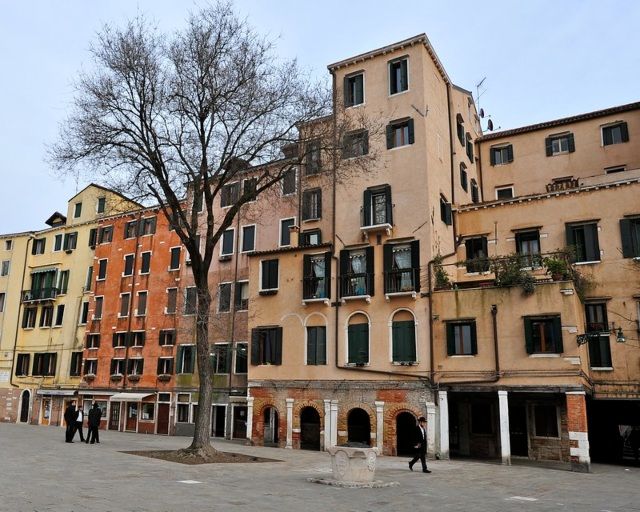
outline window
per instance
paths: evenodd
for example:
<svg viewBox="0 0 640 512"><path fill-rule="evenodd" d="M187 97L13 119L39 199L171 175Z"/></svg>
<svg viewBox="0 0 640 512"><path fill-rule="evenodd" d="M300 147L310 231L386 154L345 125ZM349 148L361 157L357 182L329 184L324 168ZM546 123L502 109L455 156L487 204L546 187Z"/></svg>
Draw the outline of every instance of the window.
<svg viewBox="0 0 640 512"><path fill-rule="evenodd" d="M623 258L636 258L640 257L640 217L634 218L627 218L619 220L621 234L622 246L622 252Z"/></svg>
<svg viewBox="0 0 640 512"><path fill-rule="evenodd" d="M54 245L53 252L57 252L62 250L63 238L63 234L56 234L54 238Z"/></svg>
<svg viewBox="0 0 640 512"><path fill-rule="evenodd" d="M129 307L131 294L129 293L124 293L120 294L120 305L119 312L118 316L122 318L123 317L127 317L129 314Z"/></svg>
<svg viewBox="0 0 640 512"><path fill-rule="evenodd" d="M125 372L125 360L121 358L112 358L110 368L110 374L113 375L123 375Z"/></svg>
<svg viewBox="0 0 640 512"><path fill-rule="evenodd" d="M95 248L97 239L97 229L95 228L91 228L89 232L88 246L91 248Z"/></svg>
<svg viewBox="0 0 640 512"><path fill-rule="evenodd" d="M97 359L87 359L84 363L84 374L87 375L96 375L97 371Z"/></svg>
<svg viewBox="0 0 640 512"><path fill-rule="evenodd" d="M392 121L386 128L386 133L387 149L391 149L396 148L414 143L414 123L413 119L403 119L405 120Z"/></svg>
<svg viewBox="0 0 640 512"><path fill-rule="evenodd" d="M507 186L505 187L496 187L495 191L497 200L503 200L510 199L514 197L514 191L513 186Z"/></svg>
<svg viewBox="0 0 640 512"><path fill-rule="evenodd" d="M125 224L125 230L124 237L125 239L134 238L137 236L137 220L132 220L134 221L130 221Z"/></svg>
<svg viewBox="0 0 640 512"><path fill-rule="evenodd" d="M317 299L330 297L330 283L331 253L327 253L310 255L306 253L303 257L303 299Z"/></svg>
<svg viewBox="0 0 640 512"><path fill-rule="evenodd" d="M145 345L146 331L132 331L129 335L130 342L128 346L137 347L141 347Z"/></svg>
<svg viewBox="0 0 640 512"><path fill-rule="evenodd" d="M524 317L526 350L528 354L563 353L563 347L560 316L551 316L547 317Z"/></svg>
<svg viewBox="0 0 640 512"><path fill-rule="evenodd" d="M156 229L156 220L155 216L150 218L144 218L140 220L139 229L139 234L142 236L154 234Z"/></svg>
<svg viewBox="0 0 640 512"><path fill-rule="evenodd" d="M263 327L252 330L251 355L251 361L252 365L260 365L269 364L280 365L282 362L282 327Z"/></svg>
<svg viewBox="0 0 640 512"><path fill-rule="evenodd" d="M178 348L178 353L176 367L176 373L181 374L189 374L193 373L194 369L195 355L195 345L180 345Z"/></svg>
<svg viewBox="0 0 640 512"><path fill-rule="evenodd" d="M107 226L100 228L98 232L98 243L102 244L105 243L109 243L112 241L113 235L113 226Z"/></svg>
<svg viewBox="0 0 640 512"><path fill-rule="evenodd" d="M314 326L306 328L307 340L307 358L306 365L326 365L326 326Z"/></svg>
<svg viewBox="0 0 640 512"><path fill-rule="evenodd" d="M107 266L108 260L106 259L100 259L98 263L98 271L97 280L102 280L106 279Z"/></svg>
<svg viewBox="0 0 640 512"><path fill-rule="evenodd" d="M80 376L82 368L82 360L83 352L72 352L71 357L70 367L69 374L71 376Z"/></svg>
<svg viewBox="0 0 640 512"><path fill-rule="evenodd" d="M627 170L627 166L625 165L616 165L618 166L613 166L604 168L605 174L613 174L621 172L625 172Z"/></svg>
<svg viewBox="0 0 640 512"><path fill-rule="evenodd" d="M340 287L341 297L370 296L374 296L373 261L373 247L368 247L364 249L350 250L344 250L340 251Z"/></svg>
<svg viewBox="0 0 640 512"><path fill-rule="evenodd" d="M272 259L270 260L265 260L261 261L261 286L260 291L268 291L277 290L279 286L279 259Z"/></svg>
<svg viewBox="0 0 640 512"><path fill-rule="evenodd" d="M222 187L220 194L221 207L226 207L231 206L238 202L240 195L240 182L234 182L236 183L227 184Z"/></svg>
<svg viewBox="0 0 640 512"><path fill-rule="evenodd" d="M96 296L95 299L95 303L93 317L94 320L100 320L102 317L104 298L103 296Z"/></svg>
<svg viewBox="0 0 640 512"><path fill-rule="evenodd" d="M358 365L363 365L369 363L369 327L368 323L356 323L348 325L348 359L346 363Z"/></svg>
<svg viewBox="0 0 640 512"><path fill-rule="evenodd" d="M204 199L204 190L202 191L194 192L193 209L196 212L201 212L203 211Z"/></svg>
<svg viewBox="0 0 640 512"><path fill-rule="evenodd" d="M627 142L629 141L628 127L626 122L620 122L602 127L602 142L603 146L611 145L616 144Z"/></svg>
<svg viewBox="0 0 640 512"><path fill-rule="evenodd" d="M173 357L158 357L157 375L171 375L173 372Z"/></svg>
<svg viewBox="0 0 640 512"><path fill-rule="evenodd" d="M17 357L15 373L16 376L28 376L29 372L30 360L30 354L18 354Z"/></svg>
<svg viewBox="0 0 640 512"><path fill-rule="evenodd" d="M595 262L600 261L600 252L599 247L597 222L587 222L589 223L571 224L566 224L566 236L567 246L572 247L575 251L575 262Z"/></svg>
<svg viewBox="0 0 640 512"><path fill-rule="evenodd" d="M53 313L53 306L43 306L41 310L39 327L49 327L52 325ZM85 303L88 308L88 303L84 302L82 308L81 319L81 323L86 323L85 312Z"/></svg>
<svg viewBox="0 0 640 512"><path fill-rule="evenodd" d="M81 216L82 210L82 203L80 202L74 204L74 218L78 218Z"/></svg>
<svg viewBox="0 0 640 512"><path fill-rule="evenodd" d="M177 397L176 414L176 421L182 423L189 423L190 397L189 393L179 393Z"/></svg>
<svg viewBox="0 0 640 512"><path fill-rule="evenodd" d="M10 261L8 260L4 260L1 264L0 272L0 276L7 276L9 273L10 265Z"/></svg>
<svg viewBox="0 0 640 512"><path fill-rule="evenodd" d="M242 252L251 252L255 250L255 241L256 225L251 225L249 226L242 226Z"/></svg>
<svg viewBox="0 0 640 512"><path fill-rule="evenodd" d="M408 90L408 58L404 57L399 59L391 61L388 66L389 70L389 94L391 95Z"/></svg>
<svg viewBox="0 0 640 512"><path fill-rule="evenodd" d="M151 255L153 254L150 252L144 252L142 253L141 254L141 263L140 274L148 274L150 271Z"/></svg>
<svg viewBox="0 0 640 512"><path fill-rule="evenodd" d="M224 231L222 237L222 242L221 247L220 256L231 256L234 252L234 238L235 230L232 228Z"/></svg>
<svg viewBox="0 0 640 512"><path fill-rule="evenodd" d="M5 292L0 292L0 313L4 312L5 303L5 299L6 295Z"/></svg>
<svg viewBox="0 0 640 512"><path fill-rule="evenodd" d="M256 199L255 195L256 195L258 179L254 177L255 178L248 178L243 181L243 193L250 201L254 201Z"/></svg>
<svg viewBox="0 0 640 512"><path fill-rule="evenodd" d="M539 234L539 230L520 231L515 234L516 248L516 252L520 257L520 263L521 267L529 267L533 268L541 266L540 238Z"/></svg>
<svg viewBox="0 0 640 512"><path fill-rule="evenodd" d="M197 287L187 287L185 291L185 295L184 312L185 315L192 315L196 313L197 297Z"/></svg>
<svg viewBox="0 0 640 512"><path fill-rule="evenodd" d="M167 288L167 304L165 310L165 314L175 314L177 309L177 288Z"/></svg>
<svg viewBox="0 0 640 512"><path fill-rule="evenodd" d="M218 286L218 312L229 312L231 303L231 295L232 283L223 283Z"/></svg>
<svg viewBox="0 0 640 512"><path fill-rule="evenodd" d="M91 291L92 286L93 274L93 266L89 266L87 270L86 280L85 282L84 291Z"/></svg>
<svg viewBox="0 0 640 512"><path fill-rule="evenodd" d="M589 339L589 350L590 366L600 368L608 368L612 367L609 326L607 314L606 303L587 303L585 306L586 327L585 332L594 334Z"/></svg>
<svg viewBox="0 0 640 512"><path fill-rule="evenodd" d="M12 240L5 240L5 250L7 251L11 251L12 249Z"/></svg>
<svg viewBox="0 0 640 512"><path fill-rule="evenodd" d="M96 213L100 214L104 213L106 208L106 198L104 197L99 197L97 200Z"/></svg>
<svg viewBox="0 0 640 512"><path fill-rule="evenodd" d="M23 314L22 327L24 329L30 329L34 328L36 323L37 307L25 307Z"/></svg>
<svg viewBox="0 0 640 512"><path fill-rule="evenodd" d="M477 183L475 179L471 179L471 192L472 202L474 203L478 203L480 199L479 198L479 189Z"/></svg>
<svg viewBox="0 0 640 512"><path fill-rule="evenodd" d="M458 139L460 143L464 148L465 145L465 136L464 121L461 115L457 113L456 120L456 130Z"/></svg>
<svg viewBox="0 0 640 512"><path fill-rule="evenodd" d="M391 198L391 188L388 184L384 186L369 188L364 191L363 206L363 227L385 225L393 225L392 213L393 211L393 206Z"/></svg>
<svg viewBox="0 0 640 512"><path fill-rule="evenodd" d="M65 308L65 304L61 304L57 306L56 312L56 316L54 326L61 326L63 322Z"/></svg>
<svg viewBox="0 0 640 512"><path fill-rule="evenodd" d="M464 355L477 355L477 349L476 326L475 320L464 321L448 322L446 324L447 352L447 356Z"/></svg>
<svg viewBox="0 0 640 512"><path fill-rule="evenodd" d="M295 218L289 218L287 219L282 219L280 222L280 246L282 247L291 245L290 230L295 224Z"/></svg>
<svg viewBox="0 0 640 512"><path fill-rule="evenodd" d="M543 437L558 438L559 436L558 428L557 409L555 405L549 405L535 404L533 407L534 414L535 436L538 437Z"/></svg>
<svg viewBox="0 0 640 512"><path fill-rule="evenodd" d="M35 239L33 240L32 251L32 255L37 255L44 254L45 250L46 242L46 238L38 238L40 239Z"/></svg>
<svg viewBox="0 0 640 512"><path fill-rule="evenodd" d="M322 202L321 189L316 189L308 190L303 192L302 205L302 220L316 220L322 218Z"/></svg>
<svg viewBox="0 0 640 512"><path fill-rule="evenodd" d="M490 148L490 165L494 166L499 165L504 165L513 162L513 146L510 144Z"/></svg>
<svg viewBox="0 0 640 512"><path fill-rule="evenodd" d="M236 344L235 357L235 370L234 370L236 374L246 374L248 370L247 360L248 348L248 343L241 342Z"/></svg>
<svg viewBox="0 0 640 512"><path fill-rule="evenodd" d="M141 415L140 419L144 421L154 421L155 405L154 403L142 403L142 408Z"/></svg>
<svg viewBox="0 0 640 512"><path fill-rule="evenodd" d="M68 290L68 286L70 271L68 270L63 270L58 273L57 284L58 294L66 294Z"/></svg>
<svg viewBox="0 0 640 512"><path fill-rule="evenodd" d="M138 376L143 374L144 364L144 358L132 358L128 360L128 372L127 370L128 375L136 375Z"/></svg>
<svg viewBox="0 0 640 512"><path fill-rule="evenodd" d="M392 326L392 361L395 363L416 363L416 351L415 322L412 320L406 320L404 321L393 321Z"/></svg>
<svg viewBox="0 0 640 512"><path fill-rule="evenodd" d="M452 225L452 213L451 204L447 200L445 196L441 195L440 198L440 210L441 220L447 225Z"/></svg>
<svg viewBox="0 0 640 512"><path fill-rule="evenodd" d="M112 336L112 346L115 348L119 348L126 347L127 345L127 332L115 332Z"/></svg>
<svg viewBox="0 0 640 512"><path fill-rule="evenodd" d="M134 262L134 256L133 254L129 254L124 256L124 270L122 275L125 276L132 276L133 274Z"/></svg>
<svg viewBox="0 0 640 512"><path fill-rule="evenodd" d="M164 330L160 330L159 335L159 346L173 346L175 343L175 337L176 331L172 329L168 329Z"/></svg>
<svg viewBox="0 0 640 512"><path fill-rule="evenodd" d="M180 268L181 248L182 247L174 247L170 249L170 261L169 270L177 270Z"/></svg>
<svg viewBox="0 0 640 512"><path fill-rule="evenodd" d="M283 173L282 178L282 194L286 196L287 195L291 195L296 192L297 178L295 169L289 169Z"/></svg>
<svg viewBox="0 0 640 512"><path fill-rule="evenodd" d="M84 325L88 322L89 302L87 301L83 301L81 307L80 321L80 325ZM44 307L43 309L43 314L44 312Z"/></svg>
<svg viewBox="0 0 640 512"><path fill-rule="evenodd" d="M100 347L100 334L98 333L88 333L86 339L86 348L89 349L96 349Z"/></svg>
<svg viewBox="0 0 640 512"><path fill-rule="evenodd" d="M342 156L343 159L352 158L368 154L368 131L364 130L351 132L344 135L343 139Z"/></svg>
<svg viewBox="0 0 640 512"><path fill-rule="evenodd" d="M486 235L481 237L471 238L465 240L466 256L466 270L471 273L478 272L487 272L489 269L489 265L487 245L487 239Z"/></svg>
<svg viewBox="0 0 640 512"><path fill-rule="evenodd" d="M147 305L148 291L141 291L137 292L138 300L136 312L136 316L145 316L146 314Z"/></svg>
<svg viewBox="0 0 640 512"><path fill-rule="evenodd" d="M300 246L309 246L320 245L322 242L321 236L321 232L319 229L317 229L304 231L300 234L299 243Z"/></svg>
<svg viewBox="0 0 640 512"><path fill-rule="evenodd" d="M64 240L63 247L65 251L71 251L77 248L77 239L78 233L76 232L72 232L70 233L66 233L64 236Z"/></svg>
<svg viewBox="0 0 640 512"><path fill-rule="evenodd" d="M570 133L563 134L555 135L545 138L545 144L546 156L553 156L576 151L575 150L574 134Z"/></svg>
<svg viewBox="0 0 640 512"><path fill-rule="evenodd" d="M212 367L214 374L226 374L230 373L231 365L231 353L229 343L218 343L213 346L213 350L211 357Z"/></svg>
<svg viewBox="0 0 640 512"><path fill-rule="evenodd" d="M248 300L249 284L246 280L241 282L236 282L235 289L235 309L238 311L248 310Z"/></svg>
<svg viewBox="0 0 640 512"><path fill-rule="evenodd" d="M464 163L460 163L460 182L461 186L465 192L468 191L468 176L465 164Z"/></svg>
<svg viewBox="0 0 640 512"><path fill-rule="evenodd" d="M419 241L416 240L409 243L401 244L385 244L383 247L383 257L385 281L385 293L389 293L416 292L420 290L420 266Z"/></svg>
<svg viewBox="0 0 640 512"><path fill-rule="evenodd" d="M469 133L467 133L466 136L466 153L470 161L473 163L474 159L474 157L473 142Z"/></svg>
<svg viewBox="0 0 640 512"><path fill-rule="evenodd" d="M33 376L55 376L56 372L57 353L34 353L34 359L32 373Z"/></svg>
<svg viewBox="0 0 640 512"><path fill-rule="evenodd" d="M320 140L316 140L308 141L306 148L307 152L305 156L305 162L306 164L305 169L307 175L312 175L318 173L321 169L321 145Z"/></svg>
<svg viewBox="0 0 640 512"><path fill-rule="evenodd" d="M358 74L349 75L344 78L344 103L345 107L355 106L364 103L364 73L356 73Z"/></svg>

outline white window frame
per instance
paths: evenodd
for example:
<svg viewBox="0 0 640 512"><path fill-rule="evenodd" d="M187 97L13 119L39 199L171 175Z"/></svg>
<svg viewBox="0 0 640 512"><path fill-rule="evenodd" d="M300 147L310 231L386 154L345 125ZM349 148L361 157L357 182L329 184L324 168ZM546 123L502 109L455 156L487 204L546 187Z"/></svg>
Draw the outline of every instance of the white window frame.
<svg viewBox="0 0 640 512"><path fill-rule="evenodd" d="M495 187L495 199L498 200L498 192L504 190L511 190L512 197L507 199L505 198L499 200L507 200L515 198L515 193L513 184L508 186L503 186Z"/></svg>
<svg viewBox="0 0 640 512"><path fill-rule="evenodd" d="M237 285L240 283L246 283L248 288L249 283L249 279L245 279L241 280L235 281L234 292L233 290L234 295L233 299L234 303L234 308L237 301L236 298L235 294L237 293ZM248 311L248 305L246 309L236 309L235 311L237 312Z"/></svg>
<svg viewBox="0 0 640 512"><path fill-rule="evenodd" d="M404 93L408 93L411 89L410 79L410 62L409 55L406 55L392 59L387 62L387 79L388 97L394 97L400 95ZM407 60L407 88L403 91L392 93L391 90L391 83L390 79L391 73L391 65L396 62L402 61L403 60Z"/></svg>
<svg viewBox="0 0 640 512"><path fill-rule="evenodd" d="M260 260L259 273L259 291L264 291L266 292L271 291L275 291L279 290L280 276L280 269L279 258L266 258ZM262 288L262 282L263 262L272 260L274 259L278 260L278 277L277 275L278 286L275 288Z"/></svg>
<svg viewBox="0 0 640 512"><path fill-rule="evenodd" d="M222 198L222 190L226 187L230 187L236 184L240 187L238 193L238 198L240 198L242 194L242 188L244 184L244 183L239 180L230 183L226 183L220 190L220 194ZM229 204L225 206L219 206L223 209L226 209L232 207L237 201L236 202L232 202Z"/></svg>
<svg viewBox="0 0 640 512"><path fill-rule="evenodd" d="M281 218L279 221L279 230L278 243L278 247L292 247L291 240L290 238L289 244L283 245L282 243L283 223L284 221L293 220L293 226L296 226L297 219L294 215L294 217Z"/></svg>
<svg viewBox="0 0 640 512"><path fill-rule="evenodd" d="M257 244L257 224L248 224L241 226L240 254L241 253L247 253L254 252ZM244 244L245 228L249 228L247 227L252 227L254 228L254 232L253 249L248 251L243 250Z"/></svg>
<svg viewBox="0 0 640 512"><path fill-rule="evenodd" d="M227 346L228 355L229 359L229 372L220 372L216 371L216 367L212 368L213 375L231 375L233 368L233 351L231 342L215 342L213 345L214 347L219 346L223 346L221 345ZM211 356L215 356L215 350L209 354ZM216 363L217 365L217 360Z"/></svg>
<svg viewBox="0 0 640 512"><path fill-rule="evenodd" d="M389 339L388 349L389 363L396 366L409 365L415 366L420 363L419 341L418 334L419 334L418 323L415 314L412 310L405 308L401 308L392 312L389 318L388 325L388 341ZM414 324L414 341L416 358L414 362L405 363L393 361L393 329L394 317L401 312L408 312L412 317Z"/></svg>
<svg viewBox="0 0 640 512"><path fill-rule="evenodd" d="M171 312L168 311L167 305L165 305L164 310L164 314L169 315L173 315L177 314L178 308L178 287L167 287L166 290L165 288L166 292L167 303L168 305L169 290L176 290L175 311ZM185 300L186 298L186 291L185 293Z"/></svg>
<svg viewBox="0 0 640 512"><path fill-rule="evenodd" d="M11 260L3 260L0 264L0 277L7 276L9 275L10 271L10 266ZM6 267L6 272L5 270Z"/></svg>
<svg viewBox="0 0 640 512"><path fill-rule="evenodd" d="M249 343L246 341L238 341L237 343L236 341L232 350L233 354L232 361L232 367L231 369L233 374L238 375L247 375L248 373L249 361L250 357L249 350ZM239 351L239 345L244 345L245 349L245 353L247 360L247 372L241 373L236 372L237 362L237 358Z"/></svg>
<svg viewBox="0 0 640 512"><path fill-rule="evenodd" d="M231 311L233 299L233 282L222 281L218 285L217 299L217 303L216 312L219 313L230 313ZM226 311L221 311L220 308L221 300L220 302L221 294L221 289L223 285L229 285L229 309Z"/></svg>
<svg viewBox="0 0 640 512"><path fill-rule="evenodd" d="M108 262L109 262L108 258L103 258L98 260L97 270L96 275L96 281L105 281L107 277L108 267ZM102 261L106 262L105 268L105 272L104 277L100 278L100 265Z"/></svg>
<svg viewBox="0 0 640 512"><path fill-rule="evenodd" d="M230 227L232 228L227 228L223 233L220 239L221 243L220 242L219 256L222 257L229 256L233 256L235 253L235 246L236 238L235 227ZM224 234L228 232L229 231L233 232L232 239L232 247L231 252L227 253L223 253L224 241Z"/></svg>
<svg viewBox="0 0 640 512"><path fill-rule="evenodd" d="M195 343L184 343L176 345L176 367L174 373L177 375L190 375L194 373L192 372L193 373L180 372L179 373L177 365L178 359L178 355L181 348L181 347L192 346L190 347L195 347ZM195 373L196 369L196 365L197 361L194 361L194 366L193 370ZM184 364L184 356L182 360ZM185 403L183 402L177 402L180 403ZM196 360L197 358L197 353L196 355Z"/></svg>
<svg viewBox="0 0 640 512"><path fill-rule="evenodd" d="M106 196L100 196L96 198L96 213L100 214L104 214L106 211L106 204L107 204L106 200ZM104 200L104 208L103 212L100 212L99 209L99 204L101 199Z"/></svg>
<svg viewBox="0 0 640 512"><path fill-rule="evenodd" d="M122 370L124 371L117 373L111 373L111 368L109 369L110 371L110 375L113 376L122 376L126 373L126 369L125 358L123 357L112 357L111 361L110 362L110 368L111 366L111 362L115 360L120 361L122 361Z"/></svg>
<svg viewBox="0 0 640 512"><path fill-rule="evenodd" d="M154 216L142 217L138 222L138 227L137 225L138 232L140 237L149 236L153 236L155 233L156 228L157 230L157 216L153 215ZM152 219L156 219L154 225L154 232L152 233L144 234L140 234L140 228L145 225L145 221L149 220Z"/></svg>
<svg viewBox="0 0 640 512"><path fill-rule="evenodd" d="M370 366L372 353L371 350L371 318L367 315L365 311L359 310L352 312L346 320L344 330L344 338L346 341L344 349L344 356L345 366L353 367L360 366L355 363L349 363L349 338L348 329L350 324L350 320L353 316L358 315L363 315L367 319L368 327L368 362L361 366ZM328 347L328 341L327 344Z"/></svg>
<svg viewBox="0 0 640 512"><path fill-rule="evenodd" d="M76 219L80 218L82 215L82 201L78 202L75 202L74 205L73 218ZM76 215L78 208L78 204L80 208L80 211L78 215Z"/></svg>
<svg viewBox="0 0 640 512"><path fill-rule="evenodd" d="M131 302L132 298L131 296L131 292L124 292L119 294L119 296L118 313L117 318L128 318L129 316L129 311L131 307ZM127 305L127 311L126 315L122 315L121 313L122 307L122 299L124 295L128 295L129 297L129 301Z"/></svg>
<svg viewBox="0 0 640 512"><path fill-rule="evenodd" d="M54 253L63 251L64 243L64 234L62 233L54 234L52 252ZM56 250L56 242L59 238L60 240L60 248Z"/></svg>
<svg viewBox="0 0 640 512"><path fill-rule="evenodd" d="M153 252L154 251L144 251L140 252L140 270L138 271L138 275L149 275L151 271L151 260ZM150 255L149 258L149 270L146 272L142 272L143 255L148 253Z"/></svg>
<svg viewBox="0 0 640 512"><path fill-rule="evenodd" d="M158 356L158 361L173 361L174 358L170 356L160 356L159 358ZM157 375L171 375L171 373L160 373ZM173 346L171 345L162 345L165 346Z"/></svg>
<svg viewBox="0 0 640 512"><path fill-rule="evenodd" d="M507 165L511 162L506 161L502 161L503 154L502 151L508 149L508 147L512 145L511 143L504 143L506 144L501 144L495 145L490 147L490 151L499 150L500 152L500 157L501 161L498 163L494 158L494 166L500 166ZM466 150L466 137L465 139L465 152Z"/></svg>
<svg viewBox="0 0 640 512"><path fill-rule="evenodd" d="M627 121L622 120L618 120L613 122L612 122L601 125L600 126L600 132L601 140L600 144L602 148L606 147L604 143L604 129L613 127L619 125L621 125ZM621 141L622 142L609 144L609 146L614 146L623 142Z"/></svg>
<svg viewBox="0 0 640 512"><path fill-rule="evenodd" d="M143 317L147 316L149 301L149 295L148 290L141 290L136 292L136 307L134 312L134 316L139 317ZM143 314L140 314L138 309L140 294L146 294L145 305L145 310Z"/></svg>
<svg viewBox="0 0 640 512"><path fill-rule="evenodd" d="M296 193L298 189L299 184L298 181L298 172L297 168L292 168L286 171L287 172L293 172L294 174L294 188L293 192L287 193L285 195L284 188L284 175L283 173L282 177L280 181L281 189L281 194L283 197L287 197L294 196Z"/></svg>
<svg viewBox="0 0 640 512"><path fill-rule="evenodd" d="M183 306L183 310L182 315L185 316L195 316L197 313L197 287L195 286L189 286L184 288L183 299L184 299ZM189 289L193 289L196 290L196 304L194 304L194 312L192 313L186 313L185 311L187 303L187 294Z"/></svg>
<svg viewBox="0 0 640 512"><path fill-rule="evenodd" d="M169 247L169 264L167 268L167 271L171 272L180 270L181 266L182 254L182 246L178 245L180 246L175 246ZM171 267L172 253L173 249L179 249L180 253L178 261L178 266L174 268Z"/></svg>
<svg viewBox="0 0 640 512"><path fill-rule="evenodd" d="M87 358L83 360L83 372L84 372L86 367L86 363L91 363L91 366L94 366L93 370L95 370L92 372L88 372L83 374L87 375L91 375L95 376L95 372L97 371L98 358Z"/></svg>
<svg viewBox="0 0 640 512"><path fill-rule="evenodd" d="M121 274L121 277L130 277L134 275L135 273L135 254L133 253L123 254L123 260L124 264L123 266L123 270ZM131 274L125 274L127 257L131 257L132 259L132 263Z"/></svg>
<svg viewBox="0 0 640 512"><path fill-rule="evenodd" d="M245 183L248 181L252 180L256 180L256 184L257 182L257 177L252 177L254 178L244 178L242 181L240 193L240 195L241 197L244 193L245 187ZM248 203L252 203L256 201L257 201L258 198L257 197L252 200L246 202Z"/></svg>
<svg viewBox="0 0 640 512"><path fill-rule="evenodd" d="M361 107L366 105L366 74L364 70L361 70L345 75L344 78L347 79L358 76L358 75L362 75L362 96L363 100L362 103L355 104L344 107L347 108L356 108ZM343 96L346 96L346 93L343 89ZM343 88L344 86L344 79L343 81Z"/></svg>

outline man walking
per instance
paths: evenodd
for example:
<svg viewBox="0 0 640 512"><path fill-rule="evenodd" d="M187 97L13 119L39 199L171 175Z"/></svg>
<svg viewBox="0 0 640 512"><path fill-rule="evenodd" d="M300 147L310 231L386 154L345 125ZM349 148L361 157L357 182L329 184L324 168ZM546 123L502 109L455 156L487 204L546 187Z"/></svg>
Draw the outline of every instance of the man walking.
<svg viewBox="0 0 640 512"><path fill-rule="evenodd" d="M431 473L431 471L427 469L426 460L426 449L427 445L426 430L426 418L422 416L418 419L418 424L415 430L415 443L416 455L409 463L409 469L413 472L413 465L419 460L421 461L423 473Z"/></svg>
<svg viewBox="0 0 640 512"><path fill-rule="evenodd" d="M83 442L85 441L83 433L83 427L84 413L82 409L83 408L78 407L76 418L76 428L78 431L80 435L80 441ZM72 434L72 438L73 440L73 436Z"/></svg>
<svg viewBox="0 0 640 512"><path fill-rule="evenodd" d="M72 443L75 432L77 413L75 406L75 401L72 401L65 410L64 414L64 418L66 425L65 442Z"/></svg>
<svg viewBox="0 0 640 512"><path fill-rule="evenodd" d="M102 413L101 409L95 401L92 408L88 414L88 429L86 443L100 443L99 438L99 427L101 419Z"/></svg>

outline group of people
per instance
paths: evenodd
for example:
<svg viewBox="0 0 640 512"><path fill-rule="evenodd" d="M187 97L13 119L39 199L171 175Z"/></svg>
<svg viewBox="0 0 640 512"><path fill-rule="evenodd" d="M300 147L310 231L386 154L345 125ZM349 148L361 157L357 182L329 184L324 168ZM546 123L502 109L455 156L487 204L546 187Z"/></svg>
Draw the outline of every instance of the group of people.
<svg viewBox="0 0 640 512"><path fill-rule="evenodd" d="M81 442L88 444L100 443L99 438L99 427L102 415L102 411L95 401L92 407L87 414L88 418L88 429L86 439L83 433L84 413L83 408L76 408L76 402L72 401L65 410L64 415L66 426L65 441L72 444L76 433L79 432Z"/></svg>

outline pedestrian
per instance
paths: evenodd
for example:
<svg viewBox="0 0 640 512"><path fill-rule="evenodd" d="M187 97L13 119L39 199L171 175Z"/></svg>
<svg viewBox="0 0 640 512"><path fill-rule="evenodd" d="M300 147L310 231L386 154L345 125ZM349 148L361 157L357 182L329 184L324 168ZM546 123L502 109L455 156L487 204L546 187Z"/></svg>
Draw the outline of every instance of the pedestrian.
<svg viewBox="0 0 640 512"><path fill-rule="evenodd" d="M69 443L73 443L73 438L75 434L76 423L77 413L75 406L75 401L71 401L65 410L64 414L64 418L66 425L65 442Z"/></svg>
<svg viewBox="0 0 640 512"><path fill-rule="evenodd" d="M86 443L94 444L94 442L99 444L99 427L102 415L102 411L95 401L92 408L88 414L88 429Z"/></svg>
<svg viewBox="0 0 640 512"><path fill-rule="evenodd" d="M413 472L413 465L419 460L421 461L423 473L431 473L431 471L427 469L426 460L426 449L427 445L426 430L426 418L422 416L418 420L418 424L415 429L415 443L414 447L416 450L416 454L413 459L409 463L409 469Z"/></svg>
<svg viewBox="0 0 640 512"><path fill-rule="evenodd" d="M78 431L80 435L80 441L83 442L85 441L83 433L83 429L84 413L82 409L83 408L78 407L76 418L76 428ZM72 434L72 438L73 440L73 436Z"/></svg>

